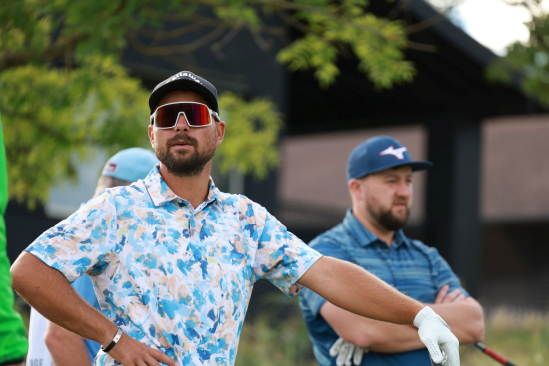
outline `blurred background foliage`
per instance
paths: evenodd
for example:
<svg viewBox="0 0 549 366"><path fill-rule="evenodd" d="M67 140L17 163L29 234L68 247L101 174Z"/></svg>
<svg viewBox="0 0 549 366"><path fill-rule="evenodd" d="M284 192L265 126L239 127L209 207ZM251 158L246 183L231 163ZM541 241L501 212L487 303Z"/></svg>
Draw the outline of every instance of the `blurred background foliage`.
<svg viewBox="0 0 549 366"><path fill-rule="evenodd" d="M358 68L379 88L390 88L396 83L412 81L415 71L413 65L405 59L405 49L421 46L407 40L407 34L413 27L400 21L393 21L368 13L368 0L302 0L286 1L264 0L166 0L82 0L77 2L65 0L22 0L5 2L0 9L0 109L3 117L8 155L10 196L31 206L47 200L50 187L68 179L75 181L78 163L93 158L94 148L101 148L109 154L130 146L148 146L145 128L148 118L146 103L148 91L121 66L122 52L129 46L146 56L175 56L190 53L202 47L207 47L222 58L223 50L239 32L249 32L260 49L267 50L270 44L266 37L278 37L287 42L277 55L278 61L287 65L291 71L312 69L321 87L326 88L338 80L338 57L351 54L358 59ZM275 105L263 99L255 103L232 94L219 97L227 112L228 124L239 124L242 134L228 133L224 147L219 152L220 171L226 172L232 169L261 178L278 163L277 138L283 117L278 113ZM496 60L487 72L488 77L499 82L517 82L526 94L545 103L549 103L549 36L547 15L542 9L540 0L502 0L528 9L534 16L529 25L531 35L528 44L515 43L509 47L507 56ZM169 45L169 41L201 29L201 36L183 44ZM267 21L273 17L281 18L287 28L275 27ZM291 42L286 38L286 28L294 29L299 36ZM179 29L164 29L168 22L180 24ZM240 117L249 118L246 122L235 121ZM249 108L260 112L245 112Z"/></svg>
<svg viewBox="0 0 549 366"><path fill-rule="evenodd" d="M529 97L547 106L549 105L549 16L543 5L544 0L501 0L507 4L526 9L533 18L526 24L530 34L527 43L515 42L508 46L506 57L497 58L487 70L488 79L509 84L514 83Z"/></svg>
<svg viewBox="0 0 549 366"><path fill-rule="evenodd" d="M11 197L32 207L48 198L50 187L67 180L76 180L77 165L88 159L100 148L109 154L130 146L148 146L146 128L148 121L147 98L149 92L121 66L122 51L129 45L146 56L186 54L208 45L217 55L241 31L250 32L259 48L266 49L270 46L263 35L284 37L284 30L273 28L264 21L270 17L277 16L304 35L281 49L277 58L292 70L313 69L320 85L326 87L335 81L339 72L336 62L341 52L352 52L359 60L359 68L379 87L390 87L396 82L411 80L414 72L413 66L405 60L403 51L407 44L403 24L377 17L367 12L368 0L345 0L337 2L322 0L273 1L267 0L199 0L191 1L169 0L21 0L4 2L0 8L0 109L3 118L9 171L9 190ZM233 93L219 97L230 128L218 156L221 172L234 170L261 178L278 163L277 137L282 124L282 118L274 104L265 99L246 101ZM171 40L197 29L207 30L204 35L185 44L158 45L158 40ZM181 29L164 30L164 24L175 21L181 23ZM149 44L142 40L148 37L153 39Z"/></svg>

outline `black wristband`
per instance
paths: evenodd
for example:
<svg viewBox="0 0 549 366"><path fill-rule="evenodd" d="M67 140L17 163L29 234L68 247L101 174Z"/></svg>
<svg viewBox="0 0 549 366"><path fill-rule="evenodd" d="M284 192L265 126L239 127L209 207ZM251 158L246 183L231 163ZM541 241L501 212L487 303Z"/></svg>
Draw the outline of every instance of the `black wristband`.
<svg viewBox="0 0 549 366"><path fill-rule="evenodd" d="M120 328L118 328L118 330L116 334L110 344L105 347L106 348L101 347L101 350L106 353L107 353L117 344L121 337L123 333L122 329Z"/></svg>

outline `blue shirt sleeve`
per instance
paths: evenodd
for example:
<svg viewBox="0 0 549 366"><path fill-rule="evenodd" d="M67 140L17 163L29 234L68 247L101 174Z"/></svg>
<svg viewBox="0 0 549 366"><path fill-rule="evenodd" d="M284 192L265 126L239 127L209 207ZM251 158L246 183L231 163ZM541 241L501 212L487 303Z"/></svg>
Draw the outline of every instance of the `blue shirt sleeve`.
<svg viewBox="0 0 549 366"><path fill-rule="evenodd" d="M75 281L72 285L75 290L91 305L95 307L97 310L101 311L94 289L93 284L91 279L88 275L84 274ZM83 338L86 349L92 365L94 363L94 359L100 349L101 345L94 341L87 339Z"/></svg>
<svg viewBox="0 0 549 366"><path fill-rule="evenodd" d="M76 280L72 285L75 290L91 305L95 307L99 311L101 310L94 290L92 281L90 277L85 274Z"/></svg>
<svg viewBox="0 0 549 366"><path fill-rule="evenodd" d="M427 247L427 250L432 267L433 274L435 281L436 293L438 294L444 285L450 285L449 293L457 289L461 290L462 294L468 297L470 296L466 290L462 286L459 277L454 273L449 265L443 257L439 253L437 249L432 247Z"/></svg>

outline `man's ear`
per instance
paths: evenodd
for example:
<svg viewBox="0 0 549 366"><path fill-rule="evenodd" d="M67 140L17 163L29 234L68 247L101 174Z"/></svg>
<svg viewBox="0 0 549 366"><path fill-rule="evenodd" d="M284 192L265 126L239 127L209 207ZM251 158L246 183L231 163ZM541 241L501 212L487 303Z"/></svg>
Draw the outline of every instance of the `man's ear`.
<svg viewBox="0 0 549 366"><path fill-rule="evenodd" d="M364 185L362 181L357 179L352 178L354 179L349 180L348 185L349 191L354 201L362 201L364 196Z"/></svg>
<svg viewBox="0 0 549 366"><path fill-rule="evenodd" d="M154 151L154 140L153 127L154 126L150 125L148 127L148 134L151 145Z"/></svg>
<svg viewBox="0 0 549 366"><path fill-rule="evenodd" d="M225 130L226 125L224 121L217 121L215 122L216 134L216 147L220 145L223 140L224 136Z"/></svg>

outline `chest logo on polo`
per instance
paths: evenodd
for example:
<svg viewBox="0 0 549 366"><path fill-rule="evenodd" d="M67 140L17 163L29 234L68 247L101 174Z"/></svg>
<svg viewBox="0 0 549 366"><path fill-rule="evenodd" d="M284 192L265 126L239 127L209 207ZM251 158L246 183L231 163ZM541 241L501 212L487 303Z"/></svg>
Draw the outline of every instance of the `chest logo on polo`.
<svg viewBox="0 0 549 366"><path fill-rule="evenodd" d="M391 146L378 154L381 156L388 155L392 155L396 157L397 159L402 160L404 159L404 152L408 150L407 149L406 147L402 147L397 149L394 149L394 146L391 145Z"/></svg>

